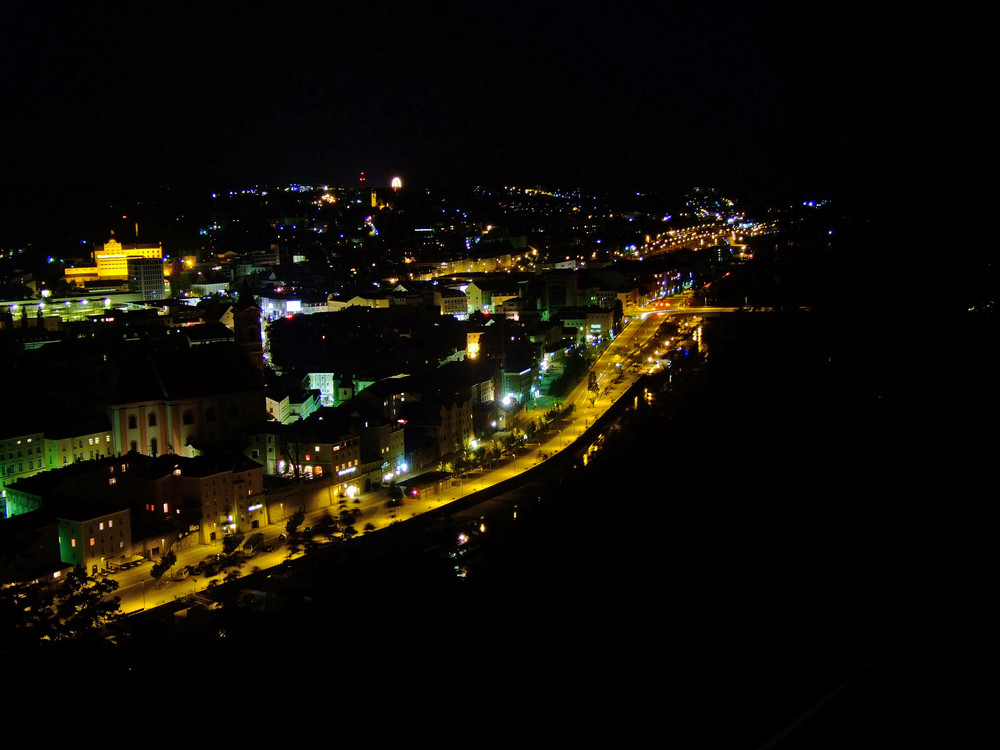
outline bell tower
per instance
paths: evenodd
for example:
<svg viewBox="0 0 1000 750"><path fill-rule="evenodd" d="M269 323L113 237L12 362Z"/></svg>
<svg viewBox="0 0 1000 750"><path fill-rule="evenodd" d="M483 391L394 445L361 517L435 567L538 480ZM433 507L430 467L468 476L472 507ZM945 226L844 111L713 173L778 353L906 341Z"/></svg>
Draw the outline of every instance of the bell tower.
<svg viewBox="0 0 1000 750"><path fill-rule="evenodd" d="M238 293L236 305L233 314L233 322L236 341L243 350L262 378L264 374L262 333L261 322L261 310L245 278Z"/></svg>

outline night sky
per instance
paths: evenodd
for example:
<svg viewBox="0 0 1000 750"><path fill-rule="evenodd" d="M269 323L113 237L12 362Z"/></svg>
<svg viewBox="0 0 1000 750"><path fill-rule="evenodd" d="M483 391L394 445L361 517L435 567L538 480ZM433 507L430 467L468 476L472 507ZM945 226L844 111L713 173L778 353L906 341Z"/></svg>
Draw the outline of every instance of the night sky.
<svg viewBox="0 0 1000 750"><path fill-rule="evenodd" d="M924 177L928 166L916 158L960 98L948 73L962 44L941 31L941 18L809 4L806 10L770 3L713 2L403 3L4 3L0 8L3 122L0 187L60 184L72 187L209 183L220 186L280 182L352 184L363 169L376 185L399 173L408 185L481 184L603 185L637 187L710 185L729 190L796 198L849 194L871 196Z"/></svg>

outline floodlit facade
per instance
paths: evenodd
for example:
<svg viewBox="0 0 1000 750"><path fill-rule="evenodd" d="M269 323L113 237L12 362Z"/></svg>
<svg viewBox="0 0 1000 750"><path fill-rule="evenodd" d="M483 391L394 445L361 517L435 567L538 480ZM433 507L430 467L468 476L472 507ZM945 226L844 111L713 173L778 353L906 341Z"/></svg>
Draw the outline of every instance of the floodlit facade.
<svg viewBox="0 0 1000 750"><path fill-rule="evenodd" d="M45 464L45 451L44 434L40 432L33 432L20 435L16 435L0 439L0 488L5 488L20 479L35 474L48 468Z"/></svg>
<svg viewBox="0 0 1000 750"><path fill-rule="evenodd" d="M101 249L94 249L94 257L98 278L103 279L125 279L129 278L128 261L138 259L154 259L162 262L162 246L158 244L145 244L123 245L112 236L108 242L103 245ZM160 274L162 278L162 264Z"/></svg>
<svg viewBox="0 0 1000 750"><path fill-rule="evenodd" d="M58 521L60 557L63 562L73 566L81 566L91 575L108 570L108 563L131 556L132 545L130 516L128 508L113 509L88 503L81 503L60 514Z"/></svg>
<svg viewBox="0 0 1000 750"><path fill-rule="evenodd" d="M46 468L51 469L59 468L76 462L99 459L114 452L110 430L104 429L79 435L71 434L63 436L57 434L46 434L44 440Z"/></svg>

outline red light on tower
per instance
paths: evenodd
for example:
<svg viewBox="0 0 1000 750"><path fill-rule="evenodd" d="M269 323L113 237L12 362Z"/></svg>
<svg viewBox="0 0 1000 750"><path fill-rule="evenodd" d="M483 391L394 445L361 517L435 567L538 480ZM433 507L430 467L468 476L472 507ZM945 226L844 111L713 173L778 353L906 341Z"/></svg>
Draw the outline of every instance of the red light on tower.
<svg viewBox="0 0 1000 750"><path fill-rule="evenodd" d="M365 172L361 171L360 175L359 180L360 183L364 183L366 180Z"/></svg>

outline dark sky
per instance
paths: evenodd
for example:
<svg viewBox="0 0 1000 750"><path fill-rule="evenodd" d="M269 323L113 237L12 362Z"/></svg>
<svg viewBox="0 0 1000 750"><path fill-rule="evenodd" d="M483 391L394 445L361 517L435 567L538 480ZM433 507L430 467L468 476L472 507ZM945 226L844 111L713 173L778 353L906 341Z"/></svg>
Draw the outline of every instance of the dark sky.
<svg viewBox="0 0 1000 750"><path fill-rule="evenodd" d="M783 190L806 194L907 183L914 155L948 116L950 84L940 64L958 48L936 18L834 8L789 9L772 2L583 2L425 3L404 2L6 3L0 5L3 123L0 187L42 183L143 185L206 182L222 186L277 181L351 183L363 169L376 184L400 173L410 185L454 183L613 184L641 187L707 184L740 190Z"/></svg>

